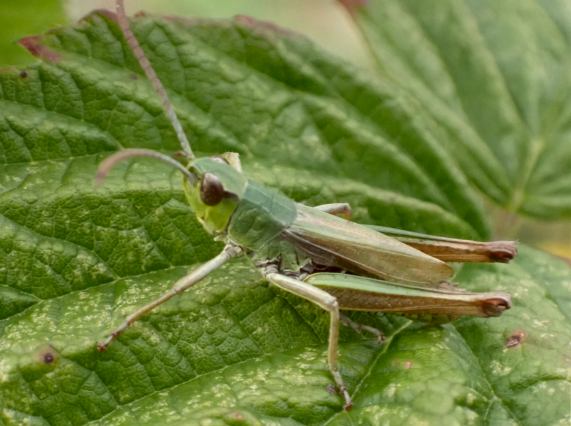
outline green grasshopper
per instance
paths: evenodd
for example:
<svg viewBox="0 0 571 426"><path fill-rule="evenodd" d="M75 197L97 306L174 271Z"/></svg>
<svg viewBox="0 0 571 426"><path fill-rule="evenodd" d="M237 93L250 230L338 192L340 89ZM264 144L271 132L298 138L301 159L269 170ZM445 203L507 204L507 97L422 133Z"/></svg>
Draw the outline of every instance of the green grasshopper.
<svg viewBox="0 0 571 426"><path fill-rule="evenodd" d="M480 242L430 236L389 228L375 229L349 221L350 209L349 204L341 203L311 207L295 202L278 191L248 179L242 172L238 154L230 153L212 157L196 158L163 86L130 28L122 0L116 0L117 18L126 40L161 100L166 113L179 139L185 164L158 152L142 149L124 149L101 162L96 180L99 184L118 162L135 157L151 157L167 163L181 172L186 198L201 224L214 238L226 242L222 252L181 279L165 294L134 312L104 340L97 345L102 352L135 321L172 297L188 289L234 257L247 256L271 284L314 303L330 314L328 350L328 365L336 385L344 400L344 408L349 409L352 403L338 366L338 343L340 322L372 332L381 338L383 334L371 327L362 326L341 315L339 310L358 310L395 313L448 320L464 315L488 317L499 315L511 306L510 296L503 293L472 293L457 288L449 283L454 271L445 261L471 262L508 261L516 255L514 242Z"/></svg>

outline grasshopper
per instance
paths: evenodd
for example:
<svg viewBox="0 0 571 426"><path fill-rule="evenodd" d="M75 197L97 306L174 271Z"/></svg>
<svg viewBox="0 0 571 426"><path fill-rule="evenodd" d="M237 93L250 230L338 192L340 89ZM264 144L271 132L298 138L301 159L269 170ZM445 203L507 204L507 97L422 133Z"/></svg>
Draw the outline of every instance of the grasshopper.
<svg viewBox="0 0 571 426"><path fill-rule="evenodd" d="M237 256L247 256L269 283L315 304L329 313L328 366L335 383L344 400L344 409L350 409L352 401L339 369L338 358L338 344L340 323L372 332L381 338L383 333L370 327L360 325L341 315L340 310L358 310L395 313L448 320L464 315L487 317L499 315L511 306L510 296L501 292L475 293L462 290L449 283L454 271L446 262L507 262L516 255L515 242L481 242L431 236L389 228L368 227L348 220L351 210L347 203L339 203L310 207L292 200L278 191L248 179L242 171L238 154L226 153L219 156L196 158L165 89L130 28L122 0L116 0L117 19L127 42L163 104L165 112L175 131L181 147L183 159L179 161L156 151L141 149L124 149L107 158L99 165L96 180L100 184L112 168L119 162L136 157L151 157L166 163L181 171L185 195L198 220L213 238L226 242L222 252L175 283L168 292L134 312L104 340L98 343L98 350L103 351L134 322L161 304L193 286L213 271Z"/></svg>

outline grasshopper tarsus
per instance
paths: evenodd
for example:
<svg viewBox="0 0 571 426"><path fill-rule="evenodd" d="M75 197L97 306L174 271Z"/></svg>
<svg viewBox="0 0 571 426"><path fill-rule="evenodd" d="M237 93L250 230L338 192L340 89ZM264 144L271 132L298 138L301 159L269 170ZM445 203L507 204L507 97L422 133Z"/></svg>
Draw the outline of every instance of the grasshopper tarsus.
<svg viewBox="0 0 571 426"><path fill-rule="evenodd" d="M121 326L119 327L103 340L97 343L97 350L100 352L104 352L108 349L110 344L117 339L118 336L131 324L128 320L123 322Z"/></svg>
<svg viewBox="0 0 571 426"><path fill-rule="evenodd" d="M328 393L332 394L333 395L342 396L344 399L343 408L344 411L351 411L352 407L353 407L353 403L346 389L347 388L341 389L333 384L329 384L326 388ZM345 398L346 393L349 399L348 402Z"/></svg>
<svg viewBox="0 0 571 426"><path fill-rule="evenodd" d="M106 352L108 348L108 346L110 342L107 342L108 338L107 337L104 341L100 342L98 342L96 347L98 352Z"/></svg>
<svg viewBox="0 0 571 426"><path fill-rule="evenodd" d="M341 395L344 400L343 407L344 411L351 411L353 404L352 399L345 384L339 371L332 371L332 374L336 383L338 391Z"/></svg>

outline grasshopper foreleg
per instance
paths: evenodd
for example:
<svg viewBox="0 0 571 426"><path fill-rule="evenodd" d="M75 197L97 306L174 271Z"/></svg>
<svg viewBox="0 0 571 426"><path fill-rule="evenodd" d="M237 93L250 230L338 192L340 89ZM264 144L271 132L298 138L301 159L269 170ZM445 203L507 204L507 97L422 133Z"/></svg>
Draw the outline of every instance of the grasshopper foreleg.
<svg viewBox="0 0 571 426"><path fill-rule="evenodd" d="M352 211L351 206L347 203L333 203L329 204L325 204L314 207L318 210L340 217L347 219L350 219L352 215Z"/></svg>
<svg viewBox="0 0 571 426"><path fill-rule="evenodd" d="M349 410L352 406L352 401L338 367L338 349L339 331L340 315L338 302L335 297L324 291L294 278L278 273L275 267L267 266L262 269L262 273L269 282L286 291L312 302L330 313L330 325L328 345L328 362L329 368L337 386L344 399L344 409Z"/></svg>
<svg viewBox="0 0 571 426"><path fill-rule="evenodd" d="M209 274L220 267L230 259L239 255L242 253L241 249L233 245L226 245L221 253L212 259L197 268L176 282L172 288L158 298L144 306L138 309L127 317L125 321L118 327L106 338L97 345L98 351L105 351L110 344L133 323L156 307L167 301L176 295L183 292L197 283Z"/></svg>
<svg viewBox="0 0 571 426"><path fill-rule="evenodd" d="M353 321L349 317L345 315L341 315L340 320L344 325L349 327L358 333L367 332L373 335L376 339L378 343L383 343L385 340L385 336L382 331L376 328L363 324Z"/></svg>

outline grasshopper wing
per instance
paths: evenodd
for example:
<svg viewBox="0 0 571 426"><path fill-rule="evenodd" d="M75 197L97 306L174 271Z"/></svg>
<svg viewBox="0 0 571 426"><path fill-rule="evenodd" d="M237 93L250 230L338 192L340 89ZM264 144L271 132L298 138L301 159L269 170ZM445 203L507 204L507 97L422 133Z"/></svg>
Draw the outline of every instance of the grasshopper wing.
<svg viewBox="0 0 571 426"><path fill-rule="evenodd" d="M363 274L383 279L432 287L436 287L453 275L453 269L445 263L386 235L366 227L298 203L296 217L292 225L285 230L283 236L311 257L316 263L326 266L340 267L356 274Z"/></svg>

